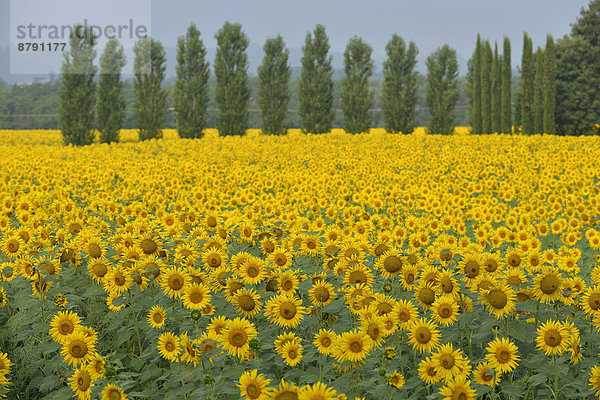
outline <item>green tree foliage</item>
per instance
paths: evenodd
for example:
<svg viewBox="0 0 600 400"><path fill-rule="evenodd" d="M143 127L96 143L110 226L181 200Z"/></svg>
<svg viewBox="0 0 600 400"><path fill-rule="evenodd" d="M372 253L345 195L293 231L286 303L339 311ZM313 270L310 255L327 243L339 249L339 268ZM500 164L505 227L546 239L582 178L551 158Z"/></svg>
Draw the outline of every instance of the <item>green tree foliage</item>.
<svg viewBox="0 0 600 400"><path fill-rule="evenodd" d="M160 42L150 38L144 38L136 42L134 48L135 57L134 64L134 70L135 78L134 82L135 98L134 104L136 125L139 130L139 134L140 140L145 140L162 137L162 130L165 124L167 107L167 92L162 86L165 76L165 65L166 61L164 49Z"/></svg>
<svg viewBox="0 0 600 400"><path fill-rule="evenodd" d="M344 116L344 128L346 132L355 133L368 132L372 121L369 109L372 105L374 93L369 87L369 79L373 72L372 47L355 35L348 43L344 55L344 66L345 76L342 81L341 105Z"/></svg>
<svg viewBox="0 0 600 400"><path fill-rule="evenodd" d="M521 130L522 126L522 97L521 92L517 92L515 96L514 109L514 132L518 134Z"/></svg>
<svg viewBox="0 0 600 400"><path fill-rule="evenodd" d="M431 119L428 128L430 132L438 134L452 134L454 129L454 109L459 96L458 83L458 66L456 52L446 44L442 47L438 49L428 57L426 63L428 71L426 95L427 103L430 108Z"/></svg>
<svg viewBox="0 0 600 400"><path fill-rule="evenodd" d="M325 31L325 26L317 25L312 34L308 31L303 48L302 68L299 86L299 113L302 120L302 127L304 131L318 134L328 132L332 129L334 116L333 105L332 57L328 54L330 48L328 38Z"/></svg>
<svg viewBox="0 0 600 400"><path fill-rule="evenodd" d="M492 111L491 107L492 97L492 79L493 53L489 41L486 40L482 47L482 61L481 84L482 96L481 94L482 104L482 132L486 134L492 133Z"/></svg>
<svg viewBox="0 0 600 400"><path fill-rule="evenodd" d="M491 94L491 130L493 133L497 133L501 132L501 106L502 72L501 68L502 64L502 60L498 53L498 48L497 43L495 43L494 54L492 65Z"/></svg>
<svg viewBox="0 0 600 400"><path fill-rule="evenodd" d="M100 142L105 143L117 142L119 139L119 132L123 125L125 115L126 105L121 77L121 71L126 62L123 46L119 44L118 39L111 39L107 43L100 59L100 76L98 88L97 119L100 136Z"/></svg>
<svg viewBox="0 0 600 400"><path fill-rule="evenodd" d="M530 134L534 133L534 104L535 70L532 41L530 37L525 32L523 43L523 50L521 68L521 103L522 109L521 113L522 129L522 133L526 134Z"/></svg>
<svg viewBox="0 0 600 400"><path fill-rule="evenodd" d="M536 64L535 70L534 91L534 103L533 107L534 115L534 133L539 134L543 133L543 111L544 83L544 53L542 49L538 47L534 55Z"/></svg>
<svg viewBox="0 0 600 400"><path fill-rule="evenodd" d="M472 73L470 81L471 97L471 106L470 117L472 128L472 133L477 134L481 134L483 130L482 126L482 82L481 78L482 68L482 48L480 35L478 33L475 50L472 57Z"/></svg>
<svg viewBox="0 0 600 400"><path fill-rule="evenodd" d="M285 134L287 129L285 122L290 97L289 86L291 71L288 60L290 51L286 49L283 38L278 34L276 37L267 39L263 47L265 53L262 64L258 68L258 80L259 84L258 95L258 102L261 110L262 120L262 131L267 134Z"/></svg>
<svg viewBox="0 0 600 400"><path fill-rule="evenodd" d="M547 35L546 47L544 53L544 69L543 92L543 132L549 134L556 134L556 129L555 117L556 109L556 65L554 40L551 35Z"/></svg>
<svg viewBox="0 0 600 400"><path fill-rule="evenodd" d="M180 137L185 138L198 138L202 137L202 131L206 124L206 114L209 101L208 91L209 93L208 82L210 75L209 63L206 59L206 49L200 37L200 32L192 22L185 35L178 38L178 44L176 72L177 76L174 89L174 105L177 121L177 130Z"/></svg>
<svg viewBox="0 0 600 400"><path fill-rule="evenodd" d="M506 133L511 133L512 129L511 116L512 106L511 102L512 98L512 77L511 54L511 46L509 37L504 37L502 64L502 90L501 97L502 95L501 106L501 132Z"/></svg>
<svg viewBox="0 0 600 400"><path fill-rule="evenodd" d="M216 92L216 101L218 105L217 128L222 135L240 135L245 134L248 124L248 107L250 96L250 91L248 81L248 62L246 50L249 44L249 40L239 23L226 22L215 35L218 47L215 58Z"/></svg>
<svg viewBox="0 0 600 400"><path fill-rule="evenodd" d="M404 40L399 36L394 34L386 46L387 57L383 65L383 80L381 98L385 130L394 133L401 132L405 134L411 133L415 127L415 116L417 101L418 81L416 68L418 49L412 40L407 47Z"/></svg>
<svg viewBox="0 0 600 400"><path fill-rule="evenodd" d="M94 133L96 94L96 85L94 80L97 69L93 62L96 55L94 48L96 40L90 28L77 24L71 33L69 42L70 46L69 51L65 53L62 68L62 82L59 92L60 101L59 114L59 128L62 132L64 143L78 146L91 144L94 140Z"/></svg>
<svg viewBox="0 0 600 400"><path fill-rule="evenodd" d="M598 124L600 120L600 0L592 0L586 9L582 9L577 21L572 27L571 37L565 37L556 43L556 60L557 68L556 85L557 95L556 114L557 132L565 134L577 134L600 133L600 128Z"/></svg>

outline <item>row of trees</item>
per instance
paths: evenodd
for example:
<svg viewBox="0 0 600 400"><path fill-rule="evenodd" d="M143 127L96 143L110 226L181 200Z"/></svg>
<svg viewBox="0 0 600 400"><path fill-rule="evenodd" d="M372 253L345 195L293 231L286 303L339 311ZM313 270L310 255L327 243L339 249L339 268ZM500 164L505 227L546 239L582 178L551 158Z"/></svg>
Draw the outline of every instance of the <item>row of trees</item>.
<svg viewBox="0 0 600 400"><path fill-rule="evenodd" d="M87 144L92 142L95 117L102 142L116 141L125 116L125 105L120 74L125 62L122 46L115 40L109 41L100 59L100 76L97 93L94 78L97 71L93 64L96 40L88 31L81 37L71 37L71 51L66 54L62 72L60 124L66 143ZM250 96L246 50L249 42L240 25L227 22L215 35L218 47L214 63L216 81L215 98L218 106L217 127L222 134L243 134L248 126L248 108ZM206 50L197 27L192 23L185 36L178 38L178 46L174 103L179 135L185 138L200 137L205 126L209 95L210 64L206 59ZM304 131L323 134L333 128L334 112L333 105L334 91L332 60L325 28L318 24L313 32L308 33L303 48L302 69L299 84L299 111ZM418 81L416 67L418 51L413 41L408 44L397 34L386 45L387 59L384 64L381 101L385 127L388 131L409 133L414 129ZM147 38L136 43L134 64L135 118L142 140L161 136L166 117L167 97L163 87L166 61L162 45L157 41ZM258 70L258 103L261 110L263 132L271 134L285 134L290 88L289 53L280 35L267 39L264 48L265 56ZM371 112L374 93L369 83L373 72L372 47L358 37L353 37L348 43L344 56L345 75L341 87L341 105L344 117L344 128L350 133L366 132L372 124ZM426 99L430 109L430 131L438 133L451 133L454 127L453 111L458 98L458 68L455 51L445 44L427 59L428 69Z"/></svg>

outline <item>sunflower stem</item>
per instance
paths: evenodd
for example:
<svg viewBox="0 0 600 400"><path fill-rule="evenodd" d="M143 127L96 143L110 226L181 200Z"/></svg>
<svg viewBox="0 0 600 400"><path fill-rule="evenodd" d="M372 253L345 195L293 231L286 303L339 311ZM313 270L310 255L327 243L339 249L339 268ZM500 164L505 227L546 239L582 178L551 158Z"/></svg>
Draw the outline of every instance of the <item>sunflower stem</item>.
<svg viewBox="0 0 600 400"><path fill-rule="evenodd" d="M132 290L128 290L129 299L131 307L133 321L135 325L138 344L140 358L142 354L142 348L140 336L139 329L134 308L134 304L133 297L131 291Z"/></svg>
<svg viewBox="0 0 600 400"><path fill-rule="evenodd" d="M554 391L554 398L557 399L558 399L558 372L556 364L556 355L553 355L553 359L554 377L553 381Z"/></svg>

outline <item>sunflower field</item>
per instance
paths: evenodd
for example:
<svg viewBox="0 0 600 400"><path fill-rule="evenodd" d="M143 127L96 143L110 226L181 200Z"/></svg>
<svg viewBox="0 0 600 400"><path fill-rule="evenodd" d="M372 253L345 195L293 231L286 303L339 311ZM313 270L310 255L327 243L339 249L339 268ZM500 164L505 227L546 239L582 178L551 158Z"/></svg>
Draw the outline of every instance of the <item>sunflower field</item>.
<svg viewBox="0 0 600 400"><path fill-rule="evenodd" d="M292 131L284 136L264 136L253 130L243 137L221 137L209 130L203 139L179 140L175 132L165 132L165 139L137 142L134 132L123 132L121 144L63 147L59 131L0 131L0 397L15 399L275 399L279 400L406 399L552 399L593 398L600 388L600 138L548 136L393 135L375 130L358 136L336 131L321 136Z"/></svg>

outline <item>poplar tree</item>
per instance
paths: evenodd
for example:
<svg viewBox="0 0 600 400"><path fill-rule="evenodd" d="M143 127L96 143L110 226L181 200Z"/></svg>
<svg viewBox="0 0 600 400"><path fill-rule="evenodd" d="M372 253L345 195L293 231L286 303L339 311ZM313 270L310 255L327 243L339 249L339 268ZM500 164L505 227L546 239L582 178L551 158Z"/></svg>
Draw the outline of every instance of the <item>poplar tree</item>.
<svg viewBox="0 0 600 400"><path fill-rule="evenodd" d="M178 38L178 46L176 72L177 76L174 91L174 105L177 121L177 132L181 138L200 138L206 123L206 114L209 101L208 91L209 93L208 82L210 75L209 63L206 59L206 49L200 37L200 33L195 24L191 23L185 35Z"/></svg>
<svg viewBox="0 0 600 400"><path fill-rule="evenodd" d="M521 92L519 92L515 95L514 110L514 132L517 133L522 133L522 97Z"/></svg>
<svg viewBox="0 0 600 400"><path fill-rule="evenodd" d="M266 134L286 134L285 119L288 107L288 103L290 98L289 89L289 83L291 72L288 61L289 53L281 36L277 35L276 37L267 39L263 47L265 54L262 63L258 68L258 79L259 83L258 96L258 102L261 109L262 123L262 131Z"/></svg>
<svg viewBox="0 0 600 400"><path fill-rule="evenodd" d="M475 50L473 54L473 70L471 80L471 96L472 100L470 117L471 116L472 133L477 134L482 134L482 83L481 79L482 67L482 49L480 36L478 33Z"/></svg>
<svg viewBox="0 0 600 400"><path fill-rule="evenodd" d="M308 31L303 48L302 67L299 85L299 112L302 122L302 129L307 132L319 134L329 132L332 128L334 116L333 105L333 78L332 57L328 54L330 46L324 26L318 24L312 34Z"/></svg>
<svg viewBox="0 0 600 400"><path fill-rule="evenodd" d="M544 63L543 114L543 132L549 134L555 134L556 132L555 116L556 108L556 70L555 49L554 40L551 35L547 35L546 46L544 54Z"/></svg>
<svg viewBox="0 0 600 400"><path fill-rule="evenodd" d="M100 59L100 76L98 88L97 118L100 135L100 142L105 143L118 142L119 138L119 133L125 118L126 103L124 95L124 85L121 79L121 71L126 62L123 46L119 44L118 39L110 39L106 44L104 51Z"/></svg>
<svg viewBox="0 0 600 400"><path fill-rule="evenodd" d="M395 33L386 46L387 59L383 62L383 83L381 97L385 130L391 133L401 132L405 134L411 133L415 127L415 116L417 101L418 82L416 69L418 49L412 40L407 47L405 41Z"/></svg>
<svg viewBox="0 0 600 400"><path fill-rule="evenodd" d="M492 83L491 81L492 75L493 53L489 41L486 40L482 47L482 71L481 75L482 103L482 133L488 134L492 132L492 112L491 108L492 88Z"/></svg>
<svg viewBox="0 0 600 400"><path fill-rule="evenodd" d="M81 24L76 24L71 32L69 40L69 51L65 52L62 67L62 80L59 92L59 128L62 132L64 145L70 144L78 146L91 144L94 140L94 133L96 94L96 86L94 79L97 69L93 62L96 55L94 48L97 42L96 38L89 27L84 28Z"/></svg>
<svg viewBox="0 0 600 400"><path fill-rule="evenodd" d="M502 60L498 53L498 47L496 42L495 45L492 66L491 93L491 133L499 133L501 130L501 80L502 76L501 71Z"/></svg>
<svg viewBox="0 0 600 400"><path fill-rule="evenodd" d="M344 117L344 128L346 132L355 133L368 132L372 121L369 109L372 105L374 93L369 86L369 79L373 72L372 47L355 35L348 43L344 55L344 66L345 76L342 82L341 105Z"/></svg>
<svg viewBox="0 0 600 400"><path fill-rule="evenodd" d="M147 37L136 42L134 48L135 57L134 64L134 72L135 76L134 83L135 98L134 103L136 125L139 130L139 136L140 140L145 140L162 137L162 130L165 126L166 121L167 101L167 92L162 86L165 78L166 60L164 49L160 42Z"/></svg>
<svg viewBox="0 0 600 400"><path fill-rule="evenodd" d="M521 66L521 111L522 133L526 134L530 134L534 133L534 107L533 109L534 95L535 67L533 57L532 40L525 32L523 43L523 50Z"/></svg>
<svg viewBox="0 0 600 400"><path fill-rule="evenodd" d="M501 122L501 132L506 133L511 133L512 131L511 115L512 107L512 85L511 47L509 38L505 36L504 40L502 62L502 79Z"/></svg>
<svg viewBox="0 0 600 400"><path fill-rule="evenodd" d="M218 45L214 64L216 80L216 101L218 105L217 120L217 128L222 135L241 135L245 133L248 125L248 108L250 96L250 91L248 81L248 63L246 51L249 44L249 40L238 23L225 22L221 29L214 35Z"/></svg>
<svg viewBox="0 0 600 400"><path fill-rule="evenodd" d="M544 58L543 51L539 46L535 53L535 69L534 92L533 110L534 124L534 133L539 134L543 133L543 116L544 108L543 110L544 87Z"/></svg>
<svg viewBox="0 0 600 400"><path fill-rule="evenodd" d="M428 71L427 79L426 96L427 103L430 109L431 116L428 128L429 132L436 134L452 134L454 130L454 109L459 96L458 83L458 64L455 50L451 48L446 44L437 50L428 57L426 63Z"/></svg>

